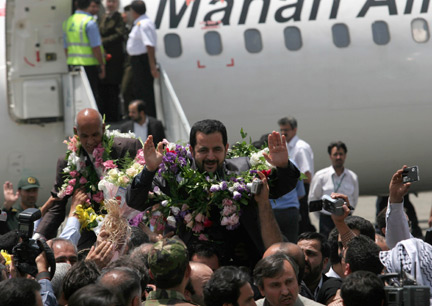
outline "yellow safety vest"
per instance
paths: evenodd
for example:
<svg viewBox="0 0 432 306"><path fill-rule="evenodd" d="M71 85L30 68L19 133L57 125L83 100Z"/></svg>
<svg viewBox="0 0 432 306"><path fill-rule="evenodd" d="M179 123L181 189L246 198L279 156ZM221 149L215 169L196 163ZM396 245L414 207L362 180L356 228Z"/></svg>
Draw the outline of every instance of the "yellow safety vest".
<svg viewBox="0 0 432 306"><path fill-rule="evenodd" d="M63 29L66 34L66 40L68 56L67 61L67 65L81 65L86 66L95 65L99 65L99 63L95 56L94 56L90 42L86 33L86 27L88 23L93 17L86 14L76 13L69 17L63 24Z"/></svg>

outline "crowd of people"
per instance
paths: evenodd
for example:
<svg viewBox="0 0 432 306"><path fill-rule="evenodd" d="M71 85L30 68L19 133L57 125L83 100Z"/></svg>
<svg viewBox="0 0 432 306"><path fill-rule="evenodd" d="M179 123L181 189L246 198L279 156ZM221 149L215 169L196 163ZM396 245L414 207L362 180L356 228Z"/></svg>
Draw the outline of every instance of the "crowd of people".
<svg viewBox="0 0 432 306"><path fill-rule="evenodd" d="M386 238L376 239L375 226L360 216L351 216L351 208L357 199L356 176L343 167L348 148L341 141L330 144L328 149L333 169L323 169L323 175L314 174L313 167L305 168L300 159L288 154L292 139L306 149L309 145L295 137L297 127L290 129L281 124L281 133L274 131L266 136L267 150L262 155L273 169L268 176L263 172L256 173L262 184L261 190L250 197L241 207L238 223L230 228L222 225L220 211L209 208L203 236L194 234L186 219L170 231L157 232L157 225L149 226L140 219L138 224L130 225L121 241L113 238L116 234L107 224L95 232L82 227L77 207L89 201L90 190L85 190L85 183L65 196L61 194L69 161L63 157L58 160L56 181L50 197L40 209L41 221L29 223L35 227L34 241L27 235L29 226L18 216L24 211L39 212L35 205L40 185L35 176L21 178L16 193L10 181L4 184L5 203L2 208L7 215L7 222L0 222L5 232L0 238L1 257L0 305L172 305L176 304L217 306L232 305L388 305L385 286L416 285L416 305L428 305L432 283L432 246L412 236L403 206L410 184L402 181L403 168L396 171L390 182L387 210L378 230ZM203 120L194 124L190 133L190 156L184 161L198 171L221 183L230 175L239 176L252 167L249 157L226 158L229 146L226 127L218 120ZM109 146L109 159L118 160L127 155L134 156L142 148L138 139L113 137L111 143L104 140L105 126L98 110L85 109L77 114L75 133L80 139L80 149L77 157L85 171L100 171L94 149ZM128 207L147 212L159 204L153 194L160 192L170 196L177 192L160 173L165 155L171 150L149 136L142 146L145 167L127 187L124 197ZM343 214L330 214L331 223L324 220L329 232L327 236L315 231L300 230L300 196L305 194L304 188L298 188L302 171L305 179L310 181L309 200L328 194L333 198L343 200ZM57 230L64 218L68 198L72 203L66 224L59 234ZM286 216L297 213L297 218L286 219L279 217L280 211ZM379 276L386 273L398 273L384 281ZM79 171L71 176L79 178ZM293 202L295 210L288 209Z"/></svg>

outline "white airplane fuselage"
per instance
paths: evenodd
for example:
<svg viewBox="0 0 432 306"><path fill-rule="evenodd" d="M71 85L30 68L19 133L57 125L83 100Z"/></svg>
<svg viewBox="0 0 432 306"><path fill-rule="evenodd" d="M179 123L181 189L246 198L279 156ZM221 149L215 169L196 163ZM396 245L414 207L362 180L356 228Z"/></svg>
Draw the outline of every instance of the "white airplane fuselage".
<svg viewBox="0 0 432 306"><path fill-rule="evenodd" d="M412 191L432 190L432 145L429 140L429 133L432 129L432 88L430 81L432 66L431 40L420 43L413 40L412 21L419 18L429 22L432 9L426 0L377 1L369 0L287 0L218 1L202 0L147 0L147 15L156 22L158 36L157 55L158 61L167 72L190 123L207 118L220 119L227 127L230 144L240 139L240 128L244 129L253 140L273 130L278 130L277 120L286 116L294 116L298 122L298 136L310 144L314 152L316 171L330 165L326 146L333 140L343 140L349 148L345 166L358 174L361 194L383 194L387 192L390 176L403 164L419 166L421 181L412 185ZM0 138L3 144L0 154L0 180L17 182L21 173L30 172L41 179L44 194L48 193L54 180L56 159L65 151L63 121L41 124L17 123L10 109L7 81L10 76L10 63L6 63L6 45L0 43ZM5 34L28 36L25 27L15 26L11 28L6 23L6 0L0 0L0 35L3 42ZM222 50L218 55L208 55L204 37L209 31L220 34ZM335 47L331 28L336 24L345 25L350 36L346 47ZM389 42L380 46L374 42L372 26L377 21L387 24L389 32ZM301 46L296 50L288 50L283 34L287 27L296 27L301 37ZM165 41L168 34L177 34L181 42L181 51L178 57L168 57L165 48ZM245 47L245 33L248 29L260 35L262 49L252 54ZM56 5L56 0L37 0L42 5ZM71 4L61 6L62 14L69 14ZM61 29L55 29L55 40L61 39ZM47 48L42 40L39 51L43 55ZM15 0L8 3L30 3L30 0ZM47 15L41 14L40 19L48 19ZM59 63L63 55L58 53ZM33 96L36 104L39 96ZM44 63L42 55L41 72Z"/></svg>

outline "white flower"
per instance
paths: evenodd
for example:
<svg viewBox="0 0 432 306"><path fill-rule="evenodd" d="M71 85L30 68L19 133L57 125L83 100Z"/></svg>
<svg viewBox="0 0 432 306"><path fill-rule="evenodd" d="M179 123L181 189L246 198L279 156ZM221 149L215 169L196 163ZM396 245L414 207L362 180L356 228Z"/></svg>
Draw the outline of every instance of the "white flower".
<svg viewBox="0 0 432 306"><path fill-rule="evenodd" d="M180 210L180 208L173 206L171 207L171 211L175 217L176 216L179 214Z"/></svg>
<svg viewBox="0 0 432 306"><path fill-rule="evenodd" d="M68 158L68 164L72 165L76 165L78 164L80 160L79 156L77 156L75 152L71 152L71 153Z"/></svg>
<svg viewBox="0 0 432 306"><path fill-rule="evenodd" d="M132 167L133 168L130 168L126 170L126 174L130 177L134 177L138 174L138 170Z"/></svg>
<svg viewBox="0 0 432 306"><path fill-rule="evenodd" d="M64 173L69 173L71 171L70 168L71 167L65 167L63 170Z"/></svg>
<svg viewBox="0 0 432 306"><path fill-rule="evenodd" d="M169 143L168 145L168 149L172 151L174 151L176 148L176 143Z"/></svg>
<svg viewBox="0 0 432 306"><path fill-rule="evenodd" d="M168 203L168 202L169 201L165 200L161 202L161 205L164 207L166 207Z"/></svg>
<svg viewBox="0 0 432 306"><path fill-rule="evenodd" d="M166 220L167 224L172 227L176 227L176 220L174 216L168 216Z"/></svg>

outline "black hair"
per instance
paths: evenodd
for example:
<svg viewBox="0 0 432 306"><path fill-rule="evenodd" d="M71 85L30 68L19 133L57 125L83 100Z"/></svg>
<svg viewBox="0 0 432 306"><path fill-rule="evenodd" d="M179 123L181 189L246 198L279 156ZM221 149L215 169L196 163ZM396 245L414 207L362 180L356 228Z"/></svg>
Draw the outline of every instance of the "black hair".
<svg viewBox="0 0 432 306"><path fill-rule="evenodd" d="M82 9L84 10L88 8L93 0L78 0L76 1L77 7L78 9Z"/></svg>
<svg viewBox="0 0 432 306"><path fill-rule="evenodd" d="M318 240L320 243L320 249L322 256L323 259L330 256L330 249L329 245L325 236L319 233L315 232L304 232L300 234L298 238L298 242L302 240Z"/></svg>
<svg viewBox="0 0 432 306"><path fill-rule="evenodd" d="M298 282L299 267L295 260L291 257L281 253L276 253L266 257L260 260L256 265L253 272L254 281L257 286L262 289L263 287L263 278L272 278L281 275L283 272L283 266L285 261L289 262L293 269Z"/></svg>
<svg viewBox="0 0 432 306"><path fill-rule="evenodd" d="M381 235L385 235L383 231L382 233L382 228L386 228L386 220L387 206L380 211L376 217L376 221L378 233Z"/></svg>
<svg viewBox="0 0 432 306"><path fill-rule="evenodd" d="M37 302L36 299L36 295L41 289L40 284L34 280L27 279L23 278L13 278L0 282L0 305L5 306L13 306L17 305L24 306L36 306Z"/></svg>
<svg viewBox="0 0 432 306"><path fill-rule="evenodd" d="M109 289L116 295L118 300L122 302L125 305L129 305L137 292L141 290L140 279L138 273L135 269L128 267L114 267L102 273L98 280L98 284L100 284ZM117 277L110 277L110 275L114 275Z"/></svg>
<svg viewBox="0 0 432 306"><path fill-rule="evenodd" d="M65 299L69 300L73 293L77 291L77 290L90 284L94 284L100 275L100 271L94 262L90 260L84 260L77 263L69 270L64 279L63 286L63 291Z"/></svg>
<svg viewBox="0 0 432 306"><path fill-rule="evenodd" d="M132 10L137 13L137 14L142 15L146 13L146 6L144 2L140 0L134 0L130 5L131 10Z"/></svg>
<svg viewBox="0 0 432 306"><path fill-rule="evenodd" d="M218 258L219 264L221 260L221 259L220 255L216 247L213 243L209 243L204 241L202 241L190 245L188 249L189 253L189 259L192 260L192 257L195 255L201 256L206 258L210 258L214 256Z"/></svg>
<svg viewBox="0 0 432 306"><path fill-rule="evenodd" d="M144 290L149 282L150 278L146 264L146 260L142 260L143 257L135 256L137 257L132 258L128 255L124 255L115 261L110 263L106 268L107 269L111 269L117 267L128 267L134 269L136 273L137 272L140 279L140 281L141 289ZM102 271L105 272L105 270Z"/></svg>
<svg viewBox="0 0 432 306"><path fill-rule="evenodd" d="M337 141L335 142L331 142L328 147L328 154L331 155L331 152L334 147L338 148L336 150L343 149L345 154L347 153L347 148L345 144L341 141Z"/></svg>
<svg viewBox="0 0 432 306"><path fill-rule="evenodd" d="M193 149L196 145L196 136L197 132L201 132L207 135L218 132L222 134L223 145L226 146L228 141L227 140L227 133L226 128L223 123L217 120L207 119L196 122L191 128L190 135L189 143Z"/></svg>
<svg viewBox="0 0 432 306"><path fill-rule="evenodd" d="M362 217L358 216L350 216L345 219L345 220L346 225L351 229L355 229L359 231L359 233L368 237L372 240L375 241L375 230L373 224L369 221Z"/></svg>
<svg viewBox="0 0 432 306"><path fill-rule="evenodd" d="M206 306L221 306L225 303L229 303L234 306L238 306L238 299L240 295L240 290L245 284L249 282L250 278L247 272L238 267L232 266L224 266L215 271L210 279L203 288L204 296L204 301Z"/></svg>
<svg viewBox="0 0 432 306"><path fill-rule="evenodd" d="M139 227L135 226L131 226L131 235L129 240L128 241L128 252L129 254L137 247L145 243L149 243L149 238L147 234Z"/></svg>
<svg viewBox="0 0 432 306"><path fill-rule="evenodd" d="M360 235L355 237L347 243L347 248L345 254L345 262L350 264L349 265L352 272L362 270L369 271L376 274L380 274L383 270L383 266L379 258L379 254L381 250L379 246L373 241L364 235Z"/></svg>
<svg viewBox="0 0 432 306"><path fill-rule="evenodd" d="M383 283L376 274L368 271L356 271L346 277L342 284L341 289L341 296L345 306L362 306L366 305L371 306L376 306L387 305L387 301Z"/></svg>
<svg viewBox="0 0 432 306"><path fill-rule="evenodd" d="M290 125L290 126L292 129L296 129L297 127L297 120L293 117L285 117L278 120L278 125L282 126L283 125Z"/></svg>
<svg viewBox="0 0 432 306"><path fill-rule="evenodd" d="M337 229L338 228L334 228L329 232L328 242L330 249L330 254L329 258L331 265L337 264L341 263L341 256L339 253L339 246L338 237L339 233Z"/></svg>
<svg viewBox="0 0 432 306"><path fill-rule="evenodd" d="M68 306L95 306L104 305L108 306L127 305L125 304L121 304L117 299L114 293L109 289L103 286L95 284L91 284L79 289L72 295L68 301Z"/></svg>

